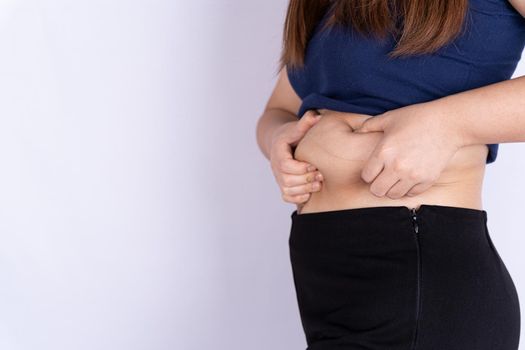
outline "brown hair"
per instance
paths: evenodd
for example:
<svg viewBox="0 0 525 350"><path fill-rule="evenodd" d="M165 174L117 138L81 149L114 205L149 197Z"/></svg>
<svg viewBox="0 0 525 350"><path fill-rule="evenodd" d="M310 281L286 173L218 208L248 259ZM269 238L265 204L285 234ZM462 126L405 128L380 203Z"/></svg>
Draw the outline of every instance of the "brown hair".
<svg viewBox="0 0 525 350"><path fill-rule="evenodd" d="M296 67L304 65L304 56L307 44L316 26L327 10L333 10L321 31L334 24L351 25L358 32L362 34L372 34L379 38L384 38L388 33L399 36L396 46L388 55L393 58L398 56L431 53L453 40L456 36L460 34L468 6L468 0L433 0L429 1L413 0L290 0L286 14L283 35L283 47L279 63L279 71L285 66ZM401 17L404 21L398 21ZM400 29L396 23L400 23Z"/></svg>

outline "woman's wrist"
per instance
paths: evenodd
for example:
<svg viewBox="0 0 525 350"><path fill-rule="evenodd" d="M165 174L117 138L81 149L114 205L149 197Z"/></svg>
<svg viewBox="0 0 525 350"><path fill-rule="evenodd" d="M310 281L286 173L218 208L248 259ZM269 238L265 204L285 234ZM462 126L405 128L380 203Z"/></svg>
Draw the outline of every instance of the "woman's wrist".
<svg viewBox="0 0 525 350"><path fill-rule="evenodd" d="M447 141L458 149L469 145L468 136L466 132L465 118L460 115L454 105L444 98L441 99L428 102L425 102L432 105L431 111L433 111L432 115L443 122L443 126L447 131Z"/></svg>

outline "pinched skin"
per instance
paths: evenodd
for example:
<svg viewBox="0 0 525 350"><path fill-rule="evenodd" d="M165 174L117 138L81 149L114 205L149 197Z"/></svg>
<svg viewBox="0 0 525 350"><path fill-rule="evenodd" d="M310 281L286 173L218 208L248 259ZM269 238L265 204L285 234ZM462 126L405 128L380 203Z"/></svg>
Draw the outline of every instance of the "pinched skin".
<svg viewBox="0 0 525 350"><path fill-rule="evenodd" d="M323 109L318 110L323 116L306 134L297 145L294 152L294 159L308 162L316 166L324 178L320 191L312 193L307 202L297 206L298 214L360 207L401 205L418 208L420 204L434 204L482 209L481 193L488 149L487 145L473 145L461 148L457 151L432 187L419 195L411 197L407 196L397 199L375 196L370 190L370 185L361 178L361 172L367 160L382 137L384 132L354 133L353 129L358 128L368 116L363 114L345 113Z"/></svg>

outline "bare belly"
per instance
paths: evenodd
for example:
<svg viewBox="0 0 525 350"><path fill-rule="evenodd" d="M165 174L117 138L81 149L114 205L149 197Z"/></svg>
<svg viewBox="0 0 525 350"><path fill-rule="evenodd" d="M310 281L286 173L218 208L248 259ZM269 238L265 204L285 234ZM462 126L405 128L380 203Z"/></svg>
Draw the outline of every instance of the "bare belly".
<svg viewBox="0 0 525 350"><path fill-rule="evenodd" d="M430 204L483 209L481 195L488 148L486 145L473 145L461 148L457 151L432 187L417 196L407 196L397 199L376 196L369 190L370 184L361 179L361 172L368 158L383 135L383 132L354 133L352 128L357 128L369 115L344 113L323 109L318 111L325 116L310 129L296 147L294 154L295 159L308 162L316 166L324 178L320 191L312 193L307 202L297 206L298 214L352 208L378 206L405 206L416 209L422 204Z"/></svg>

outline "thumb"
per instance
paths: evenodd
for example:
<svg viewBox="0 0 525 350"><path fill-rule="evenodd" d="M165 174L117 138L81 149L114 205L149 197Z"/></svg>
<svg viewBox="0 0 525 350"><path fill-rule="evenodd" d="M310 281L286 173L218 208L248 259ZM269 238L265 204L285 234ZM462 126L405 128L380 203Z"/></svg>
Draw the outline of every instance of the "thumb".
<svg viewBox="0 0 525 350"><path fill-rule="evenodd" d="M376 115L378 116L372 116L366 119L361 125L361 126L354 130L353 132L361 133L379 131L384 131L385 125L385 120L386 122L385 116L381 115Z"/></svg>
<svg viewBox="0 0 525 350"><path fill-rule="evenodd" d="M316 122L320 120L322 115L313 110L308 110L299 120L297 124L296 129L298 133L297 137L299 138L303 136Z"/></svg>

